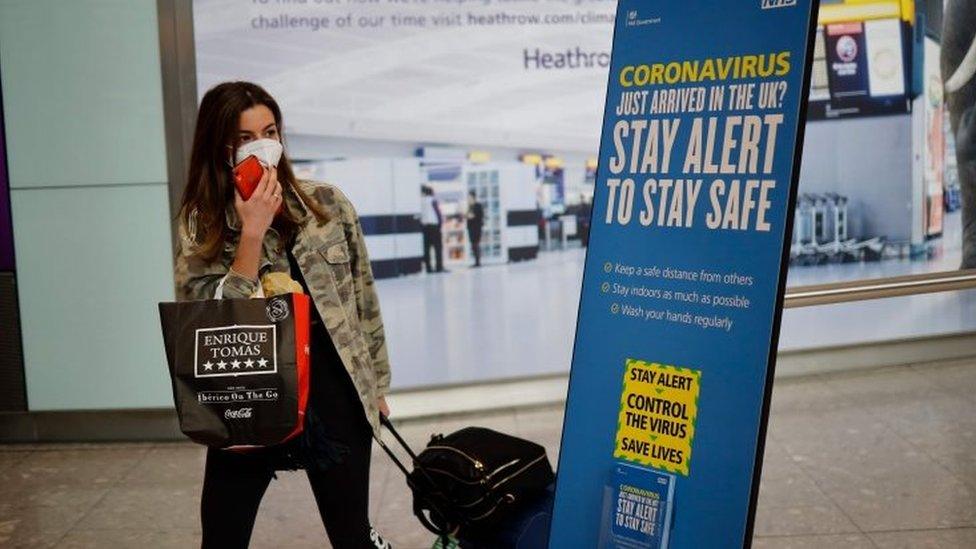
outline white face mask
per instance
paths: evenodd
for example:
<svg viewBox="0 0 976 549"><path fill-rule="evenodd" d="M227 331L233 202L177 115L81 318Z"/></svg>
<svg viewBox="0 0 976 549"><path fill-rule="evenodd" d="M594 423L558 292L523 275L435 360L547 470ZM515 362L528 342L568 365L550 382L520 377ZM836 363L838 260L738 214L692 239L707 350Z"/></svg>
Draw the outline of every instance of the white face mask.
<svg viewBox="0 0 976 549"><path fill-rule="evenodd" d="M241 146L236 150L235 165L240 163L250 156L255 156L265 167L276 167L281 157L283 150L283 146L278 140L267 138L263 138L247 142Z"/></svg>

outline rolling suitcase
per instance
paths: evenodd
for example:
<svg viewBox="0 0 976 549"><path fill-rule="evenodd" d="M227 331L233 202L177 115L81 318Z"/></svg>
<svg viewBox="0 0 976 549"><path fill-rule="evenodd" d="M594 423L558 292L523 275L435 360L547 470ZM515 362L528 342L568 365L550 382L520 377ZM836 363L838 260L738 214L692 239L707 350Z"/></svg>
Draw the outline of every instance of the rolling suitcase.
<svg viewBox="0 0 976 549"><path fill-rule="evenodd" d="M459 539L459 549L543 549L547 548L554 498L555 484L551 484L543 494L533 500L528 501L501 524L497 527L496 531L479 539Z"/></svg>
<svg viewBox="0 0 976 549"><path fill-rule="evenodd" d="M416 454L387 419L381 416L381 421L410 456L414 469L410 471L389 447L377 436L377 441L404 474L414 497L413 512L425 527L445 540L450 535L467 542L463 547L493 547L499 549L505 545L473 545L479 543L489 543L501 533L523 522L527 511L536 506L545 509L547 499L551 501L551 488L555 477L544 448L532 442L484 428L468 427L447 435L434 435L423 451ZM529 523L539 530L539 512L530 515ZM530 545L511 545L523 549Z"/></svg>

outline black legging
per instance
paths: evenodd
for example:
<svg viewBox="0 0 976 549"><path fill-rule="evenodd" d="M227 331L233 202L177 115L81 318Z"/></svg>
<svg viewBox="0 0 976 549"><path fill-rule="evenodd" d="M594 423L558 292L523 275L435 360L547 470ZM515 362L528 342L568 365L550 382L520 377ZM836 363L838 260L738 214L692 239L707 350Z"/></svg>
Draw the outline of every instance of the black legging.
<svg viewBox="0 0 976 549"><path fill-rule="evenodd" d="M313 324L310 406L315 406L319 416L329 433L350 449L342 464L335 465L323 472L310 469L306 471L320 514L332 546L336 549L375 548L369 541L368 497L372 434L356 391L323 327ZM274 473L261 453L246 454L214 449L208 449L201 505L203 548L244 548L248 546L260 501ZM283 538L280 545L287 546L289 541Z"/></svg>

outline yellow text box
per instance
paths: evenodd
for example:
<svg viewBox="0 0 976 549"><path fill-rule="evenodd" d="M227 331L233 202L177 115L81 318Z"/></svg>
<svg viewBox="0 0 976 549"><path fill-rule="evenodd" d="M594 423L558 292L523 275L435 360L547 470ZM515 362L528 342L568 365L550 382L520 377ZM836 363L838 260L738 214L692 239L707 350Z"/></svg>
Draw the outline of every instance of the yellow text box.
<svg viewBox="0 0 976 549"><path fill-rule="evenodd" d="M688 476L694 436L700 388L701 371L692 369L634 359L627 359L625 368L618 420L614 457L619 458L675 473Z"/></svg>

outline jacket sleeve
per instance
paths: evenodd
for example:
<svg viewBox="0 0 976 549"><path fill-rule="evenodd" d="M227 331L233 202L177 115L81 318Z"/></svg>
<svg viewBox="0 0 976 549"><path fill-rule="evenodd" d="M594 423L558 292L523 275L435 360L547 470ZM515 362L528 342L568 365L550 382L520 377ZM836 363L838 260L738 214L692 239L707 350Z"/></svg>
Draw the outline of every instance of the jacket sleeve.
<svg viewBox="0 0 976 549"><path fill-rule="evenodd" d="M365 337L373 363L373 368L377 383L377 394L384 397L389 391L391 374L384 328L381 311L370 262L366 248L364 235L359 218L351 204L346 198L346 204L352 220L349 241L356 301L360 325Z"/></svg>
<svg viewBox="0 0 976 549"><path fill-rule="evenodd" d="M248 298L259 289L258 281L250 279L232 270L218 258L212 261L206 261L196 253L194 241L188 234L182 215L179 227L179 248L174 263L174 276L178 301L227 298Z"/></svg>

